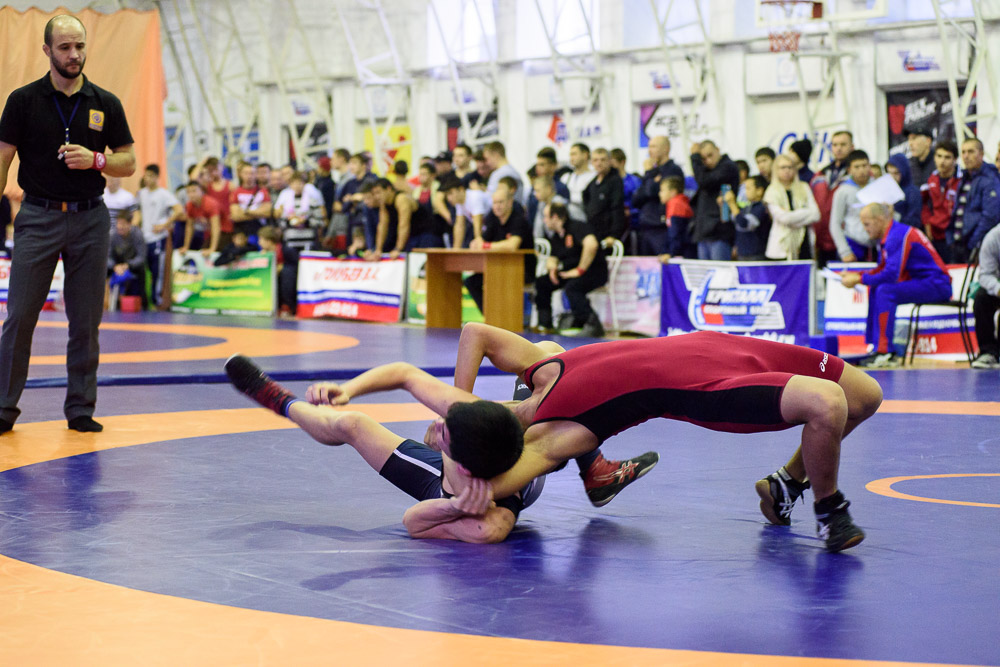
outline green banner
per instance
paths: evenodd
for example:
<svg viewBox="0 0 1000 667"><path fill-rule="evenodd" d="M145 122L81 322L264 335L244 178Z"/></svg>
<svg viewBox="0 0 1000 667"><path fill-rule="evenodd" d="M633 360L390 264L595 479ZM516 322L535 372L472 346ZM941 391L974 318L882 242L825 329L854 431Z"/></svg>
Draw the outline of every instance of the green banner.
<svg viewBox="0 0 1000 667"><path fill-rule="evenodd" d="M407 255L408 262L407 269L407 300L405 320L413 324L426 324L426 303L427 291L424 270L426 262L426 254L412 252ZM462 322L484 322L483 316L465 287L462 287ZM463 279L472 273L464 272Z"/></svg>
<svg viewBox="0 0 1000 667"><path fill-rule="evenodd" d="M172 261L172 295L171 312L208 314L255 315L271 316L275 313L276 291L276 268L273 253L254 252L248 253L237 260L222 266L214 266L213 262L217 253L209 259L199 252L191 251L182 256L179 251L174 251Z"/></svg>

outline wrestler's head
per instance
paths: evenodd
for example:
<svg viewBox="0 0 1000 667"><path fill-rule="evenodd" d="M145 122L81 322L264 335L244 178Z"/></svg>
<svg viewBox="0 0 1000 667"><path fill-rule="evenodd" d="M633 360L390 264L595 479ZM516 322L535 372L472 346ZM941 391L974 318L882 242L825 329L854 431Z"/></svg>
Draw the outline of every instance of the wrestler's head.
<svg viewBox="0 0 1000 667"><path fill-rule="evenodd" d="M489 401L481 400L473 402L454 403L450 408L444 420L447 454L475 477L489 479L510 469L519 458L523 449L523 429L514 414L503 405Z"/></svg>

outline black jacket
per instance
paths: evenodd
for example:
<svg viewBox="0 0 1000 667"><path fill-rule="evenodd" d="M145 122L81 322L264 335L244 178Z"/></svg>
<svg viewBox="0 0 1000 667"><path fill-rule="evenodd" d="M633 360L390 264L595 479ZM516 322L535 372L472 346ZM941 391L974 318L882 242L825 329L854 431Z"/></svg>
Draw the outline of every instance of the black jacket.
<svg viewBox="0 0 1000 667"><path fill-rule="evenodd" d="M721 217L721 208L717 201L723 185L728 183L734 193L739 189L739 175L737 165L724 153L714 168L706 169L699 153L691 154L691 161L695 179L698 184L698 189L692 201L692 206L694 214L691 237L693 242L721 240L732 242L734 238L734 229L732 223L722 224Z"/></svg>

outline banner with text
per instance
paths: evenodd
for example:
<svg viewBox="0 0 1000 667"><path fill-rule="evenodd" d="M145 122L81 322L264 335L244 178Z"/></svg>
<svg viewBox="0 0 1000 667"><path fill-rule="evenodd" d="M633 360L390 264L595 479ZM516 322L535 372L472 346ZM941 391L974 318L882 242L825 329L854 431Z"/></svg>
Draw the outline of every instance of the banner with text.
<svg viewBox="0 0 1000 667"><path fill-rule="evenodd" d="M64 282L65 277L63 264L60 258L57 263L50 288L43 309L48 310L64 310L63 300ZM7 258L0 257L0 312L6 313L7 307L11 260Z"/></svg>
<svg viewBox="0 0 1000 667"><path fill-rule="evenodd" d="M297 316L302 317L324 317L329 316L347 319L382 322L398 322L400 317L406 280L406 256L392 260L386 259L376 262L370 262L358 259L340 259L303 255L299 261L297 286L298 298Z"/></svg>
<svg viewBox="0 0 1000 667"><path fill-rule="evenodd" d="M811 261L753 263L674 260L663 266L661 321L661 336L700 330L722 331L807 346L810 341L812 306L814 291L812 287L813 266Z"/></svg>
<svg viewBox="0 0 1000 667"><path fill-rule="evenodd" d="M212 263L219 253L208 259L200 252L190 251L183 255L180 251L173 251L172 298L171 311L185 313L270 316L275 313L276 291L276 267L273 253L253 252L245 254L238 260L222 266L216 266Z"/></svg>

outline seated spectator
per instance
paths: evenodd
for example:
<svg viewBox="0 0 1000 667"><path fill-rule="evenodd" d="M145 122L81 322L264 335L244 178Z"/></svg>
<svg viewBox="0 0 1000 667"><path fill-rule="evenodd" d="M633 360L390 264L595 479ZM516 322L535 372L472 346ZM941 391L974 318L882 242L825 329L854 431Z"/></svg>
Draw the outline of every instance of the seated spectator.
<svg viewBox="0 0 1000 667"><path fill-rule="evenodd" d="M560 179L569 192L569 202L568 209L571 219L585 222L587 218L583 197L583 192L596 175L590 164L590 149L586 144L576 143L571 146L569 153L569 161L573 170L563 175Z"/></svg>
<svg viewBox="0 0 1000 667"><path fill-rule="evenodd" d="M603 248L588 224L572 220L569 216L567 207L557 202L546 205L543 214L552 245L552 253L547 259L546 273L535 279L535 301L538 317L538 330L544 333L553 333L552 294L559 289L563 290L569 303L573 318L573 328L580 327L580 336L601 337L605 333L599 317L587 298L588 293L606 284L608 280L608 267Z"/></svg>
<svg viewBox="0 0 1000 667"><path fill-rule="evenodd" d="M903 154L897 153L889 158L885 166L886 172L896 180L904 194L904 199L893 203L894 212L898 215L898 219L903 223L917 229L922 229L920 214L922 204L919 187L913 184L910 175L910 162Z"/></svg>
<svg viewBox="0 0 1000 667"><path fill-rule="evenodd" d="M1000 220L1000 177L996 166L983 162L984 152L982 141L975 138L968 138L961 144L961 151L964 167L956 201L947 234L950 246L951 261L958 263L966 263L971 253L982 241L985 236Z"/></svg>
<svg viewBox="0 0 1000 667"><path fill-rule="evenodd" d="M442 182L440 188L444 193L447 201L455 210L455 220L453 228L453 248L467 248L473 239L481 236L484 218L491 210L492 202L490 196L483 191L468 189L460 178L454 176Z"/></svg>
<svg viewBox="0 0 1000 667"><path fill-rule="evenodd" d="M508 182L498 183L497 189L492 196L492 208L484 221L481 238L472 239L470 248L476 250L534 250L534 241L530 225L527 220L523 207L515 207L515 197L516 189ZM483 274L475 273L465 279L464 284L481 312L483 309ZM524 285L534 282L536 263L534 254L525 256L524 269Z"/></svg>
<svg viewBox="0 0 1000 667"><path fill-rule="evenodd" d="M975 318L975 329L980 353L972 363L972 368L983 369L993 369L1000 368L1000 350L996 326L997 312L1000 308L1000 227L994 227L985 237L980 248L979 261L979 288L974 298L973 310Z"/></svg>
<svg viewBox="0 0 1000 667"><path fill-rule="evenodd" d="M204 187L199 181L193 180L187 184L186 189L187 202L185 207L186 219L184 227L183 242L179 248L181 253L201 249L203 255L207 257L218 250L220 238L220 214L217 203L205 195ZM208 236L206 245L206 231Z"/></svg>
<svg viewBox="0 0 1000 667"><path fill-rule="evenodd" d="M595 175L583 191L582 198L586 220L602 245L613 241L622 239L627 229L625 215L624 188L618 172L611 167L610 155L606 149L598 148L593 153L591 162Z"/></svg>
<svg viewBox="0 0 1000 667"><path fill-rule="evenodd" d="M107 264L110 288L118 287L118 295L141 296L145 286L145 273L146 245L141 228L132 224L132 213L127 210L118 210L115 226L111 234Z"/></svg>
<svg viewBox="0 0 1000 667"><path fill-rule="evenodd" d="M848 177L837 189L833 196L831 208L829 231L836 247L840 260L844 262L872 261L875 244L862 223L860 216L861 205L857 197L858 191L870 183L872 171L867 153L861 150L854 150L846 159L848 166Z"/></svg>
<svg viewBox="0 0 1000 667"><path fill-rule="evenodd" d="M513 178L517 184L517 190L514 196L516 201L523 205L526 199L522 181L519 173L507 160L504 144L498 141L494 141L487 144L483 150L484 160L489 169L489 176L486 186L486 191L492 195L497 189L501 178L508 177Z"/></svg>
<svg viewBox="0 0 1000 667"><path fill-rule="evenodd" d="M714 142L706 140L691 146L691 163L698 189L692 200L694 216L690 229L691 241L698 244L698 258L705 260L727 261L731 259L734 230L730 220L723 220L720 199L724 185L734 191L738 191L739 186L737 167L728 155L722 154Z"/></svg>
<svg viewBox="0 0 1000 667"><path fill-rule="evenodd" d="M639 254L662 254L662 244L656 242L643 244L642 239L646 229L656 230L664 227L664 208L660 196L661 180L671 176L679 177L683 184L684 174L680 167L670 159L670 142L667 136L654 136L649 139L649 157L646 162L646 169L640 185L633 195L632 205L639 210L638 225L639 244L637 250Z"/></svg>
<svg viewBox="0 0 1000 667"><path fill-rule="evenodd" d="M548 234L544 221L544 212L546 205L553 203L568 204L568 199L556 193L556 184L562 185L550 177L541 176L533 179L533 197L534 209L529 202L528 216L535 238L547 238Z"/></svg>
<svg viewBox="0 0 1000 667"><path fill-rule="evenodd" d="M296 171L289 177L289 187L280 193L274 207L275 215L283 232L283 238L287 244L300 250L310 250L318 248L319 232L326 227L325 206L321 193L314 186L306 183L304 175Z"/></svg>
<svg viewBox="0 0 1000 667"><path fill-rule="evenodd" d="M282 243L281 231L278 227L269 226L261 229L259 233L259 243L261 251L274 253L277 273L277 293L279 308L279 317L286 318L293 317L297 309L297 272L299 255L297 250Z"/></svg>
<svg viewBox="0 0 1000 667"><path fill-rule="evenodd" d="M230 205L230 215L234 228L234 232L242 232L248 237L255 237L258 230L270 220L272 213L272 203L267 188L259 185L256 180L256 171L253 165L244 162L239 165L238 169L239 187L233 190Z"/></svg>
<svg viewBox="0 0 1000 667"><path fill-rule="evenodd" d="M623 149L615 148L610 151L610 156L612 168L617 171L623 183L624 199L626 204L625 213L628 229L636 229L638 225L639 212L633 202L633 195L642 182L642 178L637 174L628 172L626 168L627 157Z"/></svg>
<svg viewBox="0 0 1000 667"><path fill-rule="evenodd" d="M945 262L951 262L950 249L946 239L946 235L961 181L957 168L958 149L955 143L947 140L938 143L934 153L935 169L921 189L923 203L921 217L924 232L930 239L935 249Z"/></svg>
<svg viewBox="0 0 1000 667"><path fill-rule="evenodd" d="M881 246L879 266L863 273L841 272L841 282L845 287L852 288L860 283L869 286L869 310L866 328L866 341L872 348L872 354L857 365L874 369L900 366L902 349L898 355L893 345L896 307L901 304L918 304L948 300L952 293L951 279L945 265L922 232L893 220L891 206L875 203L861 208L860 217L865 230Z"/></svg>
<svg viewBox="0 0 1000 667"><path fill-rule="evenodd" d="M768 185L772 178L772 167L776 154L774 150L767 145L758 149L755 153L755 161L758 168L759 175L763 176Z"/></svg>
<svg viewBox="0 0 1000 667"><path fill-rule="evenodd" d="M731 191L726 193L723 198L724 204L729 207L735 230L735 246L738 261L757 261L766 260L766 248L771 226L771 219L767 208L762 200L769 183L762 176L758 175L746 180L742 185L749 204L741 209L738 205L736 199Z"/></svg>
<svg viewBox="0 0 1000 667"><path fill-rule="evenodd" d="M240 259L246 254L250 252L258 251L259 247L255 244L250 242L246 233L242 231L235 231L229 244L223 248L213 263L216 266L224 266L232 263Z"/></svg>
<svg viewBox="0 0 1000 667"><path fill-rule="evenodd" d="M640 255L658 255L661 262L668 260L672 257L697 258L697 246L690 241L689 228L693 213L688 197L684 193L684 180L677 176L671 176L660 180L659 199L665 211L659 228L644 226L640 231L639 239Z"/></svg>
<svg viewBox="0 0 1000 667"><path fill-rule="evenodd" d="M792 157L783 154L776 157L774 164L774 178L765 191L762 201L766 206L772 222L765 253L768 259L777 260L794 260L799 258L799 252L806 235L806 227L819 219L820 214L811 190L808 185L798 178L795 162Z"/></svg>
<svg viewBox="0 0 1000 667"><path fill-rule="evenodd" d="M555 150L550 147L544 147L538 151L533 171L529 169L529 177L532 184L539 178L547 179L554 184L555 194L568 202L570 195L569 190L563 182L555 178L558 162ZM530 190L526 208L529 221L540 220L543 212L534 191ZM535 229L537 235L545 231L539 232L537 225ZM544 224L541 229L544 230Z"/></svg>

